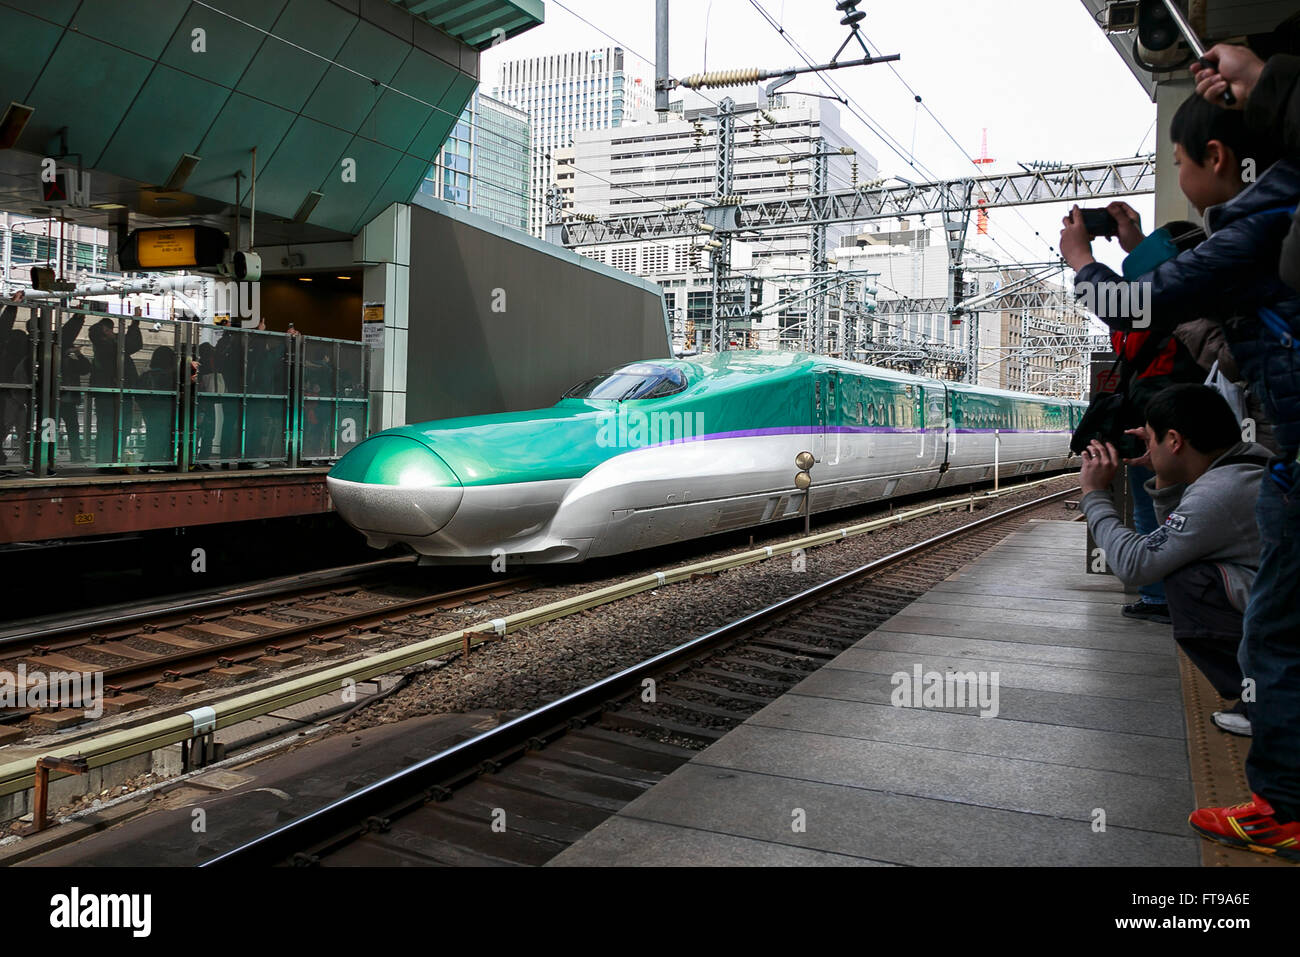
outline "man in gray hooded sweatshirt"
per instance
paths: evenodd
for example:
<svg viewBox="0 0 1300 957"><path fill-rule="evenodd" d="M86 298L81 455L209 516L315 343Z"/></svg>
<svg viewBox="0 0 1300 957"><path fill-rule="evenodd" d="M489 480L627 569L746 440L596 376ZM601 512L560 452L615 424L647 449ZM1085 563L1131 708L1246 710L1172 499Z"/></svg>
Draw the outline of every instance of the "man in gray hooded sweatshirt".
<svg viewBox="0 0 1300 957"><path fill-rule="evenodd" d="M1258 567L1261 545L1254 509L1259 487L1271 454L1261 445L1241 442L1241 427L1223 396L1208 386L1184 384L1170 387L1157 394L1146 409L1146 426L1133 432L1144 438L1148 454L1138 461L1156 474L1147 484L1161 526L1147 536L1125 528L1110 495L1110 483L1121 462L1115 446L1094 441L1083 453L1081 508L1109 567L1121 581L1135 586L1164 579L1175 639L1223 698L1233 701L1242 694L1242 671L1237 659L1243 628L1243 614ZM1216 726L1236 734L1250 734L1246 703L1240 702L1230 711L1214 713Z"/></svg>

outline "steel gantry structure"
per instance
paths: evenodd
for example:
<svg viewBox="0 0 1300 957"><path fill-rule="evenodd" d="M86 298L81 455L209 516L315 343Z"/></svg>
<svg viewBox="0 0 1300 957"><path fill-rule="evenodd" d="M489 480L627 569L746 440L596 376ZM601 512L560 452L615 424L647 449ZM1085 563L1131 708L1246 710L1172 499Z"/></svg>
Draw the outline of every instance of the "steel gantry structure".
<svg viewBox="0 0 1300 957"><path fill-rule="evenodd" d="M929 214L968 214L978 205L971 200L977 188L989 196L980 207L987 209L1058 202L1084 201L1153 192L1155 179L1155 155L1074 165L1048 171L1036 170L898 186L879 186L829 192L800 198L747 201L736 204L734 232L809 226L824 226ZM569 247L642 240L656 240L698 236L705 215L700 209L681 209L584 221L574 220L549 225L547 239Z"/></svg>
<svg viewBox="0 0 1300 957"><path fill-rule="evenodd" d="M826 251L817 245L827 226L915 216L940 215L946 233L950 272L948 295L943 299L906 301L881 315L938 312L968 315L966 373L972 381L977 373L979 311L961 307L964 298L963 263L970 214L974 211L1049 203L1090 201L1153 192L1155 180L1155 155L1048 167L1024 168L1020 171L893 186L870 184L850 190L826 190L824 145L810 157L816 164L811 193L803 197L747 201L730 193L735 104L727 98L718 106L718 159L713 206L702 209L685 208L606 218L584 217L548 224L547 239L570 248L599 244L692 237L707 233L713 252L713 349L726 349L729 341L728 321L749 315L748 278L729 273L730 243L736 233L811 226L810 255L824 270ZM825 317L813 317L813 340L824 337ZM826 309L821 295L814 299L814 311ZM1026 302L1037 294L1032 290L1025 291Z"/></svg>

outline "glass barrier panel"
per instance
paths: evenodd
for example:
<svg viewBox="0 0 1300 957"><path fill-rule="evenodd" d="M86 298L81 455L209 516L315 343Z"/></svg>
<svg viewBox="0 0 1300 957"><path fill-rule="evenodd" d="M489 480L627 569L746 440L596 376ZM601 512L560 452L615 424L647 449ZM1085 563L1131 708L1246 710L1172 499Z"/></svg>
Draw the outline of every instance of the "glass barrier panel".
<svg viewBox="0 0 1300 957"><path fill-rule="evenodd" d="M337 444L335 454L340 456L359 444L367 435L368 402L364 399L358 400L346 399L338 402L337 426L335 431Z"/></svg>
<svg viewBox="0 0 1300 957"><path fill-rule="evenodd" d="M302 360L302 403L300 460L334 460L366 438L368 434L369 392L368 345L354 341L303 337Z"/></svg>
<svg viewBox="0 0 1300 957"><path fill-rule="evenodd" d="M187 458L192 470L294 461L330 462L368 437L370 349L362 343L180 321L125 316L77 307L0 303L0 475L50 467L56 474L68 467L176 470ZM51 457L32 466L38 453Z"/></svg>
<svg viewBox="0 0 1300 957"><path fill-rule="evenodd" d="M247 331L222 326L202 326L198 328L195 356L197 374L191 459L200 469L235 463L245 459L244 425L249 348Z"/></svg>
<svg viewBox="0 0 1300 957"><path fill-rule="evenodd" d="M290 372L294 344L290 335L255 330L239 330L238 334L243 337L243 425L244 431L241 461L263 462L287 460L289 452Z"/></svg>
<svg viewBox="0 0 1300 957"><path fill-rule="evenodd" d="M303 404L303 435L300 458L304 460L316 460L334 457L335 416L336 402L331 399L321 399L305 394Z"/></svg>

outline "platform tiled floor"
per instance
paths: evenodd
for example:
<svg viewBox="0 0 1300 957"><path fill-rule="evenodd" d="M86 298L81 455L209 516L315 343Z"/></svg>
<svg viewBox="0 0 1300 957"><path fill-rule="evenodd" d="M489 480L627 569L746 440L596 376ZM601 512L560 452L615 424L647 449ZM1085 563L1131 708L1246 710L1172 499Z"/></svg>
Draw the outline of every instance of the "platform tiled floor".
<svg viewBox="0 0 1300 957"><path fill-rule="evenodd" d="M1079 522L1032 522L942 583L661 782L553 861L555 865L806 864L855 865L1197 865L1201 842L1184 823L1193 803L1176 652L1169 627L1122 619L1118 609L1127 599L1115 578L1084 573L1085 527ZM903 708L891 705L894 675L922 671L997 672L997 716L981 718L974 709Z"/></svg>

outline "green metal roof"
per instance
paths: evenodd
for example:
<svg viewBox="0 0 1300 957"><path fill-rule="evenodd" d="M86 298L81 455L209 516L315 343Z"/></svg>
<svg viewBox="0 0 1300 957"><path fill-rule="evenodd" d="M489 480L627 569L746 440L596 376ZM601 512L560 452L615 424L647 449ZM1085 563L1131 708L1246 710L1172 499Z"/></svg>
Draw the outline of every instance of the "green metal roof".
<svg viewBox="0 0 1300 957"><path fill-rule="evenodd" d="M105 171L142 184L163 184L184 153L202 157L183 192L231 203L236 170L249 173L250 148L257 147L257 211L291 218L313 189L324 194L308 222L353 234L391 203L410 201L477 84L479 45L537 24L543 15L540 0L480 0L410 4L419 14L387 0L46 0L22 10L0 0L0 34L7 39L0 63L0 97L36 108L16 147L31 154L48 155L56 131L66 126L69 151L82 154L83 168ZM355 160L355 182L344 180L344 162Z"/></svg>
<svg viewBox="0 0 1300 957"><path fill-rule="evenodd" d="M462 42L480 51L492 45L544 22L544 6L542 0L389 0L395 5L453 36Z"/></svg>

